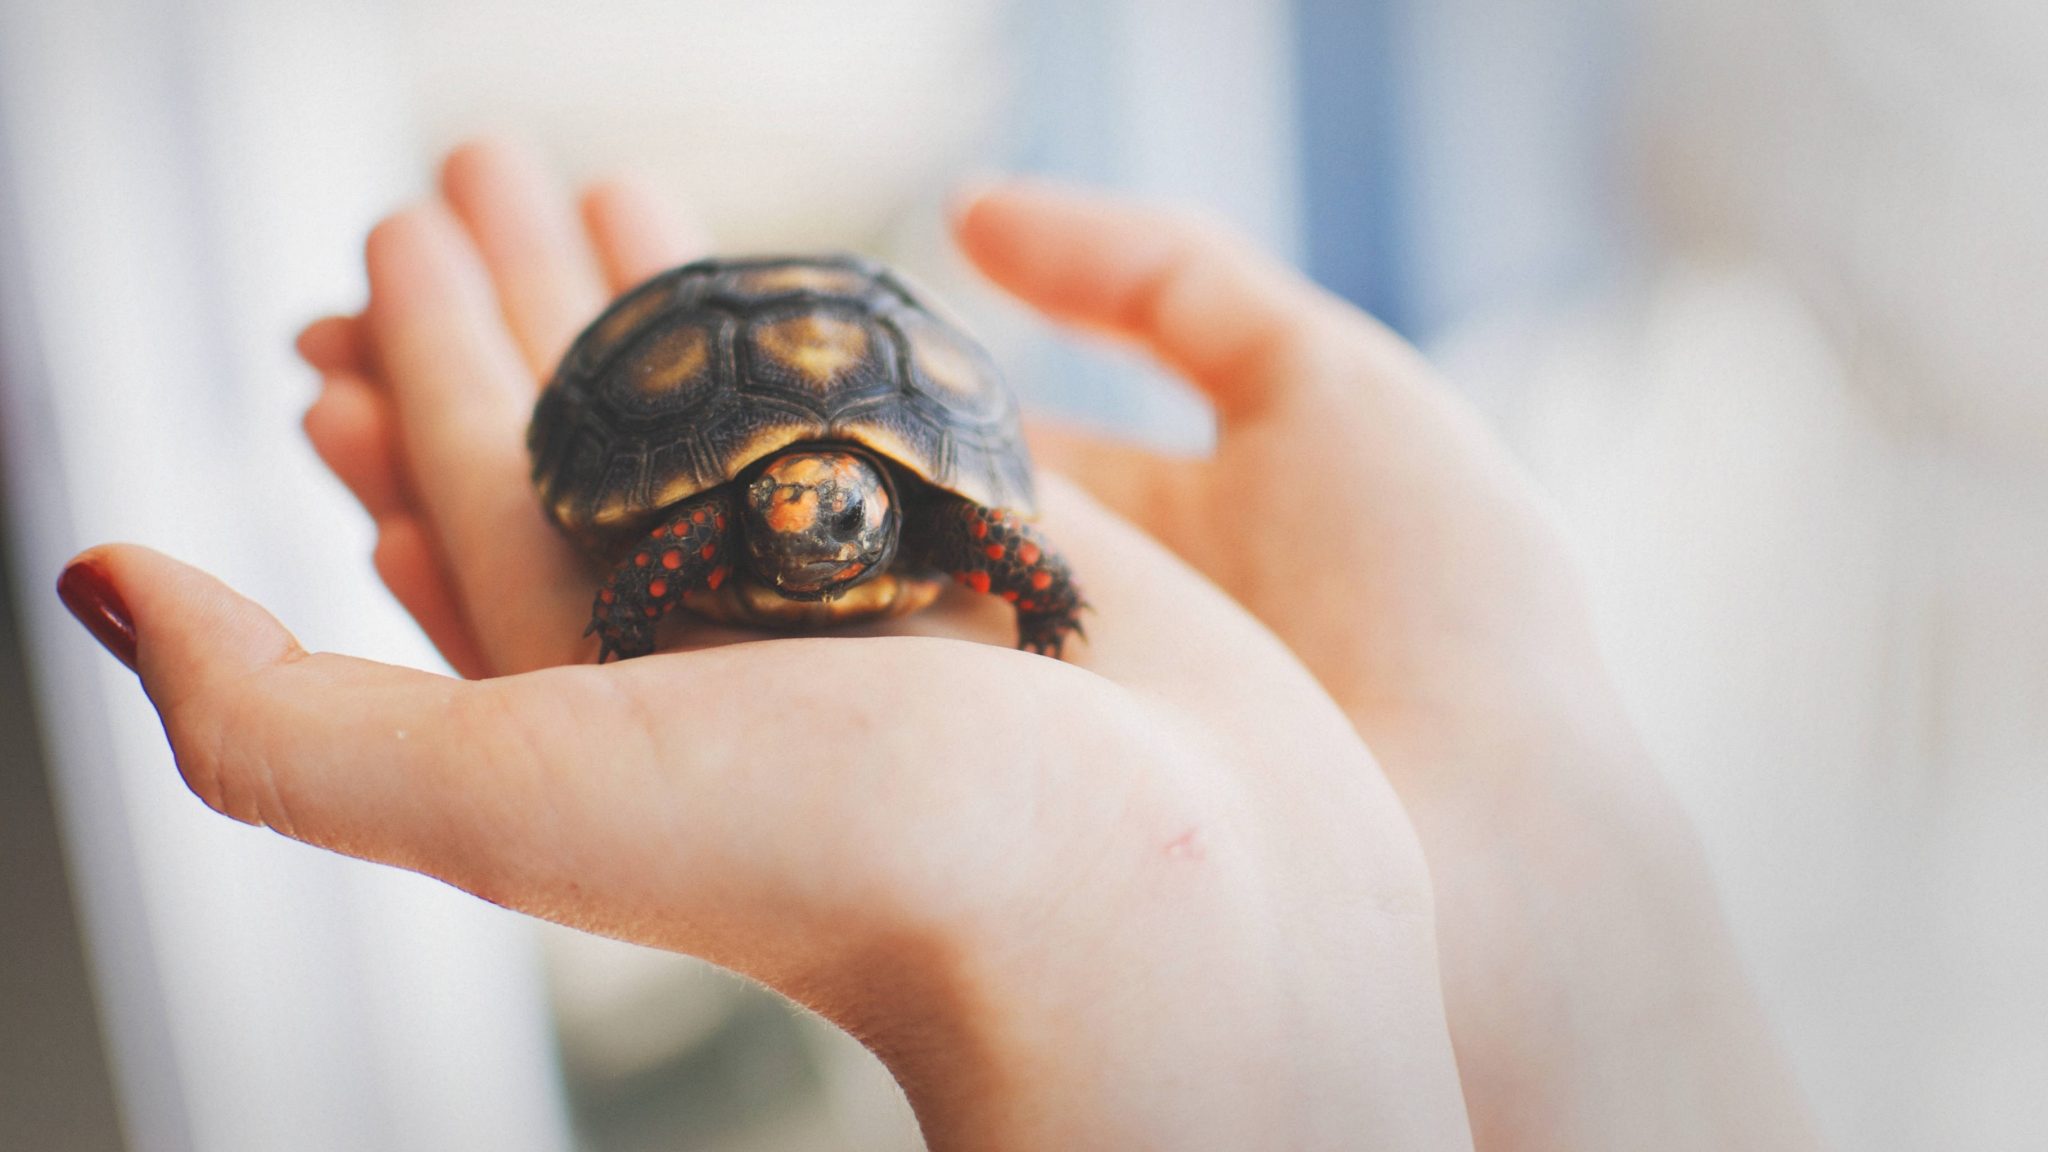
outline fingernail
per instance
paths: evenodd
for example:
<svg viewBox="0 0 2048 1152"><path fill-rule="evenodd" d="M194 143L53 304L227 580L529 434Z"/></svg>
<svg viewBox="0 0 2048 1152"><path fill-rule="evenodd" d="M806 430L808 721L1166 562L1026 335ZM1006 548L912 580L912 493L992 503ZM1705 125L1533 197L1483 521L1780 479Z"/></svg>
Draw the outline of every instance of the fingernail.
<svg viewBox="0 0 2048 1152"><path fill-rule="evenodd" d="M969 173L957 180L946 201L945 210L947 219L958 222L975 202L994 189L1010 181L1011 177L993 170L977 170Z"/></svg>
<svg viewBox="0 0 2048 1152"><path fill-rule="evenodd" d="M102 645L132 671L136 666L137 644L130 612L103 569L94 559L80 559L72 562L62 573L57 585L58 594L68 609Z"/></svg>

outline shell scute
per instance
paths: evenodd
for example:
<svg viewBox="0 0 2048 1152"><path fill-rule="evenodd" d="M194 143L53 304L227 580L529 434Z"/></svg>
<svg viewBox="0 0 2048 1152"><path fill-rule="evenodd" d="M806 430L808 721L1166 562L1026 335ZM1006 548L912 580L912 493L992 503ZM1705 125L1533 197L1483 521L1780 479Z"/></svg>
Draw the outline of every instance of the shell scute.
<svg viewBox="0 0 2048 1152"><path fill-rule="evenodd" d="M1009 390L985 386L996 370L985 352L952 327L917 312L906 312L891 319L905 345L909 381L917 396L966 421L981 425L1001 420L1014 405Z"/></svg>
<svg viewBox="0 0 2048 1152"><path fill-rule="evenodd" d="M897 367L892 345L864 316L846 309L798 306L750 322L742 341L741 391L787 400L824 415L897 390Z"/></svg>

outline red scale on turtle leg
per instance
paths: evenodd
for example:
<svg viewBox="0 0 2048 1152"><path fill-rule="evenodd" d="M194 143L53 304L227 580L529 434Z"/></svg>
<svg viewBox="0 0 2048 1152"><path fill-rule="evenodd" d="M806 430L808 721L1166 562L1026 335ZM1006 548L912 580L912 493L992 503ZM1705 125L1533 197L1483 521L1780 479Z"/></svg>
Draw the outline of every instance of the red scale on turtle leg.
<svg viewBox="0 0 2048 1152"><path fill-rule="evenodd" d="M715 589L729 576L726 566L712 563L724 531L713 525L722 524L732 497L722 489L696 497L664 523L649 531L648 544L613 569L595 599L589 631L600 635L600 663L613 657L628 658L647 654L654 649L656 625L662 616L682 601L682 592L702 588Z"/></svg>
<svg viewBox="0 0 2048 1152"><path fill-rule="evenodd" d="M1016 606L1021 648L1058 656L1068 635L1080 631L1076 616L1085 605L1062 559L1048 547L1032 525L1000 510L983 508L961 499L950 497L927 508L914 528L905 530L906 559L947 574L978 593L995 595Z"/></svg>

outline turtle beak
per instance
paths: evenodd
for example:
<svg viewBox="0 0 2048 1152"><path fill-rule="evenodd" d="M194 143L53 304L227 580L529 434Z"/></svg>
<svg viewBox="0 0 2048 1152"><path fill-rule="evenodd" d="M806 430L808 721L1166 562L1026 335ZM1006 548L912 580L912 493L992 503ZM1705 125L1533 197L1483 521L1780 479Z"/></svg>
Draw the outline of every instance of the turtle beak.
<svg viewBox="0 0 2048 1152"><path fill-rule="evenodd" d="M777 589L788 597L800 599L830 598L850 586L866 567L851 549L843 549L841 556L791 565L776 574Z"/></svg>

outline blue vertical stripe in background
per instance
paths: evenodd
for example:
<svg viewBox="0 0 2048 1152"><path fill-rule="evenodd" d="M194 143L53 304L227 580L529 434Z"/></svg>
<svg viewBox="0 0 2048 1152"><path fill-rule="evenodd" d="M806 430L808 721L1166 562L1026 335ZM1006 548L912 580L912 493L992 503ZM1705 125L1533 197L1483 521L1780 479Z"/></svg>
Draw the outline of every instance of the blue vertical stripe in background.
<svg viewBox="0 0 2048 1152"><path fill-rule="evenodd" d="M1403 15L1407 0L1295 0L1305 266L1315 279L1409 337L1415 317L1403 159Z"/></svg>

